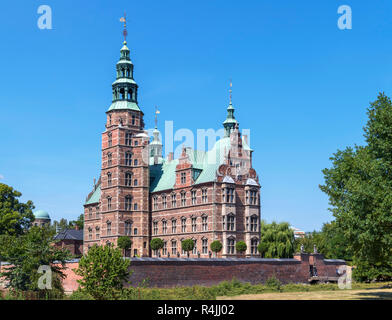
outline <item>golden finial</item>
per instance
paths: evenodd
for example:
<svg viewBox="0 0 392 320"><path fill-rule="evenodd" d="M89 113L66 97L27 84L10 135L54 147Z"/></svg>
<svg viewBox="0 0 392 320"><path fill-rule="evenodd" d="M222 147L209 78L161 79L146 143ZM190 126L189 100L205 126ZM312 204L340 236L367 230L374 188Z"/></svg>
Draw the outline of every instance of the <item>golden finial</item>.
<svg viewBox="0 0 392 320"><path fill-rule="evenodd" d="M155 108L155 128L157 128L157 126L158 120L157 115L160 114L160 110L159 112L157 105Z"/></svg>
<svg viewBox="0 0 392 320"><path fill-rule="evenodd" d="M126 44L126 38L128 34L127 31L127 23L126 12L124 12L124 17L120 18L120 22L123 22L124 24L124 29L123 33L124 37L124 41Z"/></svg>

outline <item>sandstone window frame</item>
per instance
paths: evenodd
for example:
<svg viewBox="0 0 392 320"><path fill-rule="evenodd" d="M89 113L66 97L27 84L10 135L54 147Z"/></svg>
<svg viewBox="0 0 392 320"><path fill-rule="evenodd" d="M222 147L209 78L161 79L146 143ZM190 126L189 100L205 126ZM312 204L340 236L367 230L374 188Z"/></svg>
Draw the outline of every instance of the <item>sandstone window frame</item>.
<svg viewBox="0 0 392 320"><path fill-rule="evenodd" d="M177 198L176 200L177 196L176 193L172 193L171 196L171 204L172 208L176 208L176 202Z"/></svg>
<svg viewBox="0 0 392 320"><path fill-rule="evenodd" d="M186 191L181 191L180 195L181 199L181 205L182 207L186 206Z"/></svg>
<svg viewBox="0 0 392 320"><path fill-rule="evenodd" d="M172 224L172 234L175 234L176 233L177 225L177 220L175 219L173 219L171 220Z"/></svg>
<svg viewBox="0 0 392 320"><path fill-rule="evenodd" d="M107 183L108 187L111 187L112 185L112 174L111 172L107 172Z"/></svg>
<svg viewBox="0 0 392 320"><path fill-rule="evenodd" d="M130 151L126 152L125 153L125 165L127 166L131 166L132 164L132 152L128 152Z"/></svg>
<svg viewBox="0 0 392 320"><path fill-rule="evenodd" d="M112 154L113 153L109 152L107 154L107 165L108 167L112 166Z"/></svg>
<svg viewBox="0 0 392 320"><path fill-rule="evenodd" d="M197 217L193 216L191 218L191 222L192 232L197 232Z"/></svg>
<svg viewBox="0 0 392 320"><path fill-rule="evenodd" d="M162 234L167 234L167 220L163 219L162 222Z"/></svg>
<svg viewBox="0 0 392 320"><path fill-rule="evenodd" d="M172 255L176 255L177 253L177 240L173 239L171 241L171 251Z"/></svg>
<svg viewBox="0 0 392 320"><path fill-rule="evenodd" d="M110 211L111 209L112 204L112 200L111 196L108 196L107 199L107 210Z"/></svg>
<svg viewBox="0 0 392 320"><path fill-rule="evenodd" d="M132 200L133 200L131 195L127 195L126 197L125 195L124 202L124 210L127 211L132 211Z"/></svg>
<svg viewBox="0 0 392 320"><path fill-rule="evenodd" d="M208 231L208 215L206 214L202 214L202 231Z"/></svg>
<svg viewBox="0 0 392 320"><path fill-rule="evenodd" d="M207 203L208 201L208 188L203 188L202 191L202 203Z"/></svg>
<svg viewBox="0 0 392 320"><path fill-rule="evenodd" d="M251 242L250 246L250 250L251 254L257 254L258 250L259 239L256 237L252 237L254 238L251 238L250 242Z"/></svg>
<svg viewBox="0 0 392 320"><path fill-rule="evenodd" d="M253 232L257 232L258 230L258 220L259 220L257 215L255 214L250 217L250 231Z"/></svg>
<svg viewBox="0 0 392 320"><path fill-rule="evenodd" d="M234 231L236 230L235 226L236 222L235 215L234 213L228 213L226 217L226 231Z"/></svg>
<svg viewBox="0 0 392 320"><path fill-rule="evenodd" d="M153 221L153 235L157 235L158 233L158 221Z"/></svg>
<svg viewBox="0 0 392 320"><path fill-rule="evenodd" d="M167 207L167 196L166 194L162 194L162 205L163 209L166 209Z"/></svg>
<svg viewBox="0 0 392 320"><path fill-rule="evenodd" d="M208 238L202 238L202 254L207 254L208 252Z"/></svg>
<svg viewBox="0 0 392 320"><path fill-rule="evenodd" d="M197 203L197 190L193 190L192 189L191 194L192 205L196 205Z"/></svg>
<svg viewBox="0 0 392 320"><path fill-rule="evenodd" d="M186 223L187 219L186 217L182 217L181 219L181 223L182 233L186 233Z"/></svg>
<svg viewBox="0 0 392 320"><path fill-rule="evenodd" d="M236 242L235 237L231 236L227 238L226 249L226 253L229 254L235 254L235 244Z"/></svg>

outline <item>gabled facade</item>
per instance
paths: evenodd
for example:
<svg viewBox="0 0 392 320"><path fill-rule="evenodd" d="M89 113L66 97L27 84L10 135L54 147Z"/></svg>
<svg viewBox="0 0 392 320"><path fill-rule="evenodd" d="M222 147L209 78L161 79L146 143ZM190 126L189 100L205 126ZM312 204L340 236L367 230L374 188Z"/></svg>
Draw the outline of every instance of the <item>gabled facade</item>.
<svg viewBox="0 0 392 320"><path fill-rule="evenodd" d="M212 257L210 245L213 240L221 240L224 249L217 255L222 257L239 256L234 245L239 241L245 241L247 245L246 257L256 255L260 234L260 186L257 174L252 166L252 151L248 145L247 138L241 136L231 100L227 109L227 117L223 124L225 136L217 142L213 148L207 152L184 148L180 157L174 160L171 154L165 160L162 156L162 146L156 126L151 143L144 129L143 113L138 105L138 87L133 77L133 64L130 59L130 53L125 40L116 69L117 77L112 86L113 98L112 104L107 112L106 126L102 136L102 166L100 178L88 196L85 204L84 253L94 244L103 245L116 245L119 236L129 236L133 243L131 251L132 256L153 256L159 254L164 257L182 257L187 255L181 249L181 241L190 238L195 242L195 248L190 257ZM149 246L151 240L158 237L164 240L165 246L161 253L152 252Z"/></svg>

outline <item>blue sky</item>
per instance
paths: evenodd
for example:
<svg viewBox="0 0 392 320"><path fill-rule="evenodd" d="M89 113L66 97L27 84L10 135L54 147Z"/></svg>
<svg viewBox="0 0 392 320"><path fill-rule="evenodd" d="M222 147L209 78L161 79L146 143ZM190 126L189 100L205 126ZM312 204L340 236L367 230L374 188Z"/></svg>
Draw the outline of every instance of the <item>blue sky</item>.
<svg viewBox="0 0 392 320"><path fill-rule="evenodd" d="M174 120L174 129L189 128L194 132L201 127L219 129L226 115L229 79L233 78L233 102L240 127L251 129L251 146L254 150L254 166L261 180L262 217L268 221L287 221L306 231L320 229L323 223L331 220L327 197L317 188L323 181L321 170L330 165L329 157L339 148L363 143L362 129L366 122L366 109L370 101L375 100L380 90L391 96L392 76L392 30L389 24L392 8L392 1L291 1L275 0L240 1L216 0L184 1L66 1L61 0L31 1L14 0L3 3L0 12L0 89L0 181L10 185L23 193L23 200L32 199L38 209L48 210L53 219L74 219L82 212L84 200L100 170L100 134L104 131L105 113L111 102L111 85L122 42L122 26L119 20L125 9L129 19L128 42L135 67L135 79L139 85L139 104L145 114L146 129L153 126L154 107L158 105L161 111L159 128L163 130L163 120ZM43 4L51 6L53 13L53 30L39 30L37 8ZM344 3L352 7L352 30L339 30L337 8Z"/></svg>

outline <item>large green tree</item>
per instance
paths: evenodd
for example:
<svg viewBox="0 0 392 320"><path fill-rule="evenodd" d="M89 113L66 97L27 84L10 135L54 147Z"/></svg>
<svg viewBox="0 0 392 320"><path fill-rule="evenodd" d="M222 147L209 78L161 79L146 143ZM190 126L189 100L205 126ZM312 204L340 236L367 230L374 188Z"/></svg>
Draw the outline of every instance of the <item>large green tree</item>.
<svg viewBox="0 0 392 320"><path fill-rule="evenodd" d="M123 284L127 280L130 273L129 270L130 261L127 259L123 259L121 249L110 246L100 246L94 245L89 249L88 253L81 258L78 268L74 270L76 274L81 276L83 278L78 281L81 286L81 290L85 290L89 294L96 300L101 300L114 299L118 298L123 288Z"/></svg>
<svg viewBox="0 0 392 320"><path fill-rule="evenodd" d="M8 234L9 235L20 235L28 228L29 228L34 220L34 216L32 211L34 208L33 202L29 200L25 203L19 202L18 198L22 195L22 194L6 184L0 183L0 235Z"/></svg>
<svg viewBox="0 0 392 320"><path fill-rule="evenodd" d="M344 150L339 150L331 157L332 167L323 170L325 184L320 186L321 190L328 195L332 213L336 218L336 223L343 232L346 246L353 255L354 266L355 264L354 275L359 280L378 279L392 279L392 130L392 107L391 100L384 93L380 93L377 100L370 104L367 112L369 119L364 129L365 145L361 146L348 147Z"/></svg>
<svg viewBox="0 0 392 320"><path fill-rule="evenodd" d="M52 290L62 291L62 287L61 280L65 277L63 272L66 260L72 258L69 252L65 249L60 249L53 245L53 238L54 234L53 229L48 226L39 227L33 226L25 234L16 236L14 235L4 235L0 236L0 255L11 265L0 274L8 281L8 286L15 290L24 291L40 291L38 279L43 275L39 272L40 266L50 266L52 274Z"/></svg>
<svg viewBox="0 0 392 320"><path fill-rule="evenodd" d="M265 221L261 221L261 232L260 243L258 247L258 250L262 257L269 258L292 258L294 251L294 232L290 227L289 223L284 222L280 223L272 222L271 224L267 224Z"/></svg>

